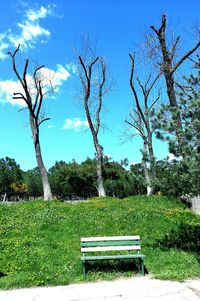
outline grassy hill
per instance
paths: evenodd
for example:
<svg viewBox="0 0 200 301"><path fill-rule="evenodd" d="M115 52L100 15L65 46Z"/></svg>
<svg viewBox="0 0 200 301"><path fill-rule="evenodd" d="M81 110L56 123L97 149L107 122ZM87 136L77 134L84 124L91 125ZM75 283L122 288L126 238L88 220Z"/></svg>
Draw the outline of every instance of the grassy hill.
<svg viewBox="0 0 200 301"><path fill-rule="evenodd" d="M161 279L183 280L194 277L200 277L200 217L193 213L176 200L165 197L130 197L122 200L112 198L94 199L87 202L76 204L69 204L58 202L35 201L12 204L0 205L0 289L19 287L60 285L84 281L82 273L82 265L80 261L80 236L95 236L128 235L139 234L141 238L142 253L146 255L145 262L146 272L155 277ZM129 270L125 265L116 263L112 265L107 262L105 267L94 265L88 275L87 281L102 279L111 279L122 276L129 276L139 272L131 263Z"/></svg>

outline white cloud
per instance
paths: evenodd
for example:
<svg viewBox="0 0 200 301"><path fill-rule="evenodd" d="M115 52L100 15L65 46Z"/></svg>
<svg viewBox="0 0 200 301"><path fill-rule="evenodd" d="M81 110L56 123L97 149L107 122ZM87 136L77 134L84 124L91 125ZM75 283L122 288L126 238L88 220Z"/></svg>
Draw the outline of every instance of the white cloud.
<svg viewBox="0 0 200 301"><path fill-rule="evenodd" d="M8 37L9 40L12 45L16 47L20 44L22 49L31 48L33 48L38 41L39 37L48 37L50 36L50 32L46 29L45 29L38 24L34 24L28 21L23 22L25 23L19 23L18 25L21 29L21 33L20 35L16 35L11 33Z"/></svg>
<svg viewBox="0 0 200 301"><path fill-rule="evenodd" d="M51 15L54 15L53 10L55 7L55 5L49 5L46 7L41 6L39 9L29 9L26 11L25 18L21 22L17 23L17 29L18 33L14 30L10 28L6 32L0 33L0 59L4 59L7 57L5 53L11 47L18 47L19 43L21 45L21 49L34 48L38 42L45 43L49 39L51 32L47 29L46 29L40 25L40 19L44 19Z"/></svg>
<svg viewBox="0 0 200 301"><path fill-rule="evenodd" d="M4 103L8 103L7 102L13 105L18 105L23 106L25 105L23 100L17 100L13 99L13 93L16 92L23 93L22 87L21 87L20 83L17 82L12 80L7 80L5 81L0 81L0 102Z"/></svg>
<svg viewBox="0 0 200 301"><path fill-rule="evenodd" d="M10 46L8 45L10 44L6 43L3 42L2 44L0 40L1 45L0 43L0 59L4 60L7 56L5 50Z"/></svg>
<svg viewBox="0 0 200 301"><path fill-rule="evenodd" d="M57 92L60 88L64 81L65 81L69 78L70 74L68 70L63 66L59 64L59 65L56 66L56 70L55 71L51 69L45 68L41 69L39 74L38 75L42 80L43 89L43 93L54 91ZM0 102L5 103L9 103L13 105L24 106L25 106L25 104L23 100L13 99L13 93L20 93L24 94L24 92L21 86L21 84L17 81L10 80L6 80L4 81L0 80ZM33 96L35 94L35 90L32 77L30 74L27 74L27 83L30 91Z"/></svg>
<svg viewBox="0 0 200 301"><path fill-rule="evenodd" d="M71 63L67 64L66 65L67 69L71 71L73 74L77 74L77 66L75 64Z"/></svg>
<svg viewBox="0 0 200 301"><path fill-rule="evenodd" d="M65 81L69 78L70 74L68 70L63 66L59 64L57 64L57 69L56 71L52 71L53 79L52 77L53 83L53 85L59 87L62 85L63 81Z"/></svg>
<svg viewBox="0 0 200 301"><path fill-rule="evenodd" d="M26 14L26 15L28 19L29 20L33 22L41 18L45 18L46 16L51 14L52 13L51 6L49 6L46 8L42 6L37 10L29 9Z"/></svg>
<svg viewBox="0 0 200 301"><path fill-rule="evenodd" d="M48 125L48 129L52 129L54 126L55 125Z"/></svg>
<svg viewBox="0 0 200 301"><path fill-rule="evenodd" d="M71 130L71 129L75 131L80 131L84 129L88 128L88 124L87 120L81 120L81 118L75 118L71 119L69 118L65 120L62 129Z"/></svg>
<svg viewBox="0 0 200 301"><path fill-rule="evenodd" d="M40 72L39 76L42 80L43 87L44 92L49 91L51 92L52 90L56 92L60 89L60 87L63 83L65 81L70 77L70 74L68 70L65 66L58 64L56 65L56 69L55 71L51 69L45 67L40 70Z"/></svg>

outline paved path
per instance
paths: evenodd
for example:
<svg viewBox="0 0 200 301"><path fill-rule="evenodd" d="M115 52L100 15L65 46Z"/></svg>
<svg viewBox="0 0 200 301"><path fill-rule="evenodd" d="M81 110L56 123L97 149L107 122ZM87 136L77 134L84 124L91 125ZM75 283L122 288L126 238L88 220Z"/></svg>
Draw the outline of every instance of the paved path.
<svg viewBox="0 0 200 301"><path fill-rule="evenodd" d="M135 278L122 279L111 281L106 281L94 283L76 284L64 286L24 289L7 291L0 291L0 301L74 301L148 301L153 301L157 300L162 301L200 301L200 280L187 281L183 283L177 282L156 280L145 277L133 277Z"/></svg>

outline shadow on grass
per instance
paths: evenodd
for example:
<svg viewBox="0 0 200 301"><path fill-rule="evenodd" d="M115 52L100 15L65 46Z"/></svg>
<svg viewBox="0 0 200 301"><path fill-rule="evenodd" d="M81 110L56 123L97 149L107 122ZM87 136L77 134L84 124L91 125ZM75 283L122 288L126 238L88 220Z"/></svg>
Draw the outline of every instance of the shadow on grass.
<svg viewBox="0 0 200 301"><path fill-rule="evenodd" d="M3 276L8 276L6 274L0 271L0 278L5 277Z"/></svg>
<svg viewBox="0 0 200 301"><path fill-rule="evenodd" d="M196 253L198 261L200 262L200 225L193 225L189 224L181 223L178 229L174 230L173 230L162 239L158 241L157 241L155 246L165 250L168 249L175 248L173 249L181 250L189 252Z"/></svg>
<svg viewBox="0 0 200 301"><path fill-rule="evenodd" d="M118 261L112 260L109 261L105 260L106 261L101 261L87 262L87 272L109 272L107 273L114 272L124 272L141 273L141 264L139 261L135 260L134 261L128 260L122 260ZM146 268L145 269L145 274L148 274L148 272Z"/></svg>

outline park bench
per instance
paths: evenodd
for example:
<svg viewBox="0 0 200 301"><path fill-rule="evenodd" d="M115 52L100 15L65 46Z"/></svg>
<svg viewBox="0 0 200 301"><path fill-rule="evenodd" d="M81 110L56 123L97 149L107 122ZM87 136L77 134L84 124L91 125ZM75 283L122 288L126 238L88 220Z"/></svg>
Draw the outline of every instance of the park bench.
<svg viewBox="0 0 200 301"><path fill-rule="evenodd" d="M141 269L141 273L144 277L145 272L144 271L144 261L145 255L140 254L140 237L137 235L133 236L123 236L101 237L85 237L81 238L81 251L82 253L81 260L83 264L83 272L85 277L87 270L87 261L113 260L128 260L137 259L140 263Z"/></svg>

